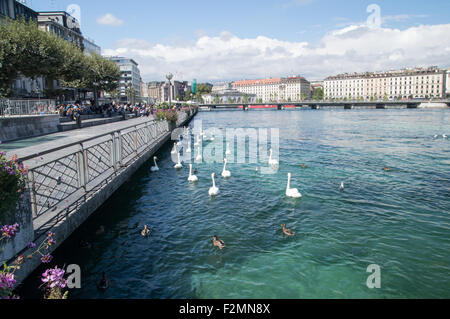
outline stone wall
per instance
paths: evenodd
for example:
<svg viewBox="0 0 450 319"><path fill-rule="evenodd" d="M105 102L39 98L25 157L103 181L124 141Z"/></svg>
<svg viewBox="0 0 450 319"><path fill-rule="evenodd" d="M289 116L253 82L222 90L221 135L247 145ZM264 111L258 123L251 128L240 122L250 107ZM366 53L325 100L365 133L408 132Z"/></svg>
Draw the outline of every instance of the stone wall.
<svg viewBox="0 0 450 319"><path fill-rule="evenodd" d="M59 115L42 115L40 116L20 116L6 117L4 118L0 117L0 141L5 142L52 133L58 132L59 119Z"/></svg>
<svg viewBox="0 0 450 319"><path fill-rule="evenodd" d="M20 225L19 231L15 237L5 242L0 243L0 263L6 262L21 252L25 248L27 247L29 243L34 241L34 234L32 212L31 208L30 195L29 191L24 192L24 198L19 201L14 214L9 214L14 217L0 217L0 225L12 225L16 223Z"/></svg>

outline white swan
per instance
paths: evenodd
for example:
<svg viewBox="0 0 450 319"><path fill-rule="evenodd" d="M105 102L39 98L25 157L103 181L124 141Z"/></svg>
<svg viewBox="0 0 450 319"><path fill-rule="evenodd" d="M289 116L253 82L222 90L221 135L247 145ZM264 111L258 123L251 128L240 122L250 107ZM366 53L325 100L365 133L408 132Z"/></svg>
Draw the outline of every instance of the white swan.
<svg viewBox="0 0 450 319"><path fill-rule="evenodd" d="M278 166L279 164L278 160L276 160L272 158L273 154L273 150L271 148L270 151L269 165L274 166Z"/></svg>
<svg viewBox="0 0 450 319"><path fill-rule="evenodd" d="M175 169L179 169L183 168L183 167L180 160L180 156L179 151L177 154L178 158L178 162L174 167Z"/></svg>
<svg viewBox="0 0 450 319"><path fill-rule="evenodd" d="M188 181L191 182L196 182L198 181L198 177L197 176L192 174L192 164L189 164L189 168L190 168L189 172L189 176Z"/></svg>
<svg viewBox="0 0 450 319"><path fill-rule="evenodd" d="M202 157L201 150L202 149L198 148L198 154L196 158L196 162L200 162L202 161Z"/></svg>
<svg viewBox="0 0 450 319"><path fill-rule="evenodd" d="M186 153L192 153L191 145L191 141L189 138L188 143L188 147L186 151Z"/></svg>
<svg viewBox="0 0 450 319"><path fill-rule="evenodd" d="M197 146L200 146L200 142L201 138L200 135L198 135L196 140L194 144L195 148Z"/></svg>
<svg viewBox="0 0 450 319"><path fill-rule="evenodd" d="M177 143L174 143L174 146L171 152L171 154L176 154L177 152Z"/></svg>
<svg viewBox="0 0 450 319"><path fill-rule="evenodd" d="M215 196L219 194L219 189L220 188L216 187L215 180L215 173L212 173L212 179L213 185L209 190L209 195L211 196Z"/></svg>
<svg viewBox="0 0 450 319"><path fill-rule="evenodd" d="M211 142L215 141L214 133L213 135L212 133L210 140Z"/></svg>
<svg viewBox="0 0 450 319"><path fill-rule="evenodd" d="M151 167L151 171L154 172L160 171L159 170L159 168L156 161L157 159L156 155L154 158L154 166Z"/></svg>
<svg viewBox="0 0 450 319"><path fill-rule="evenodd" d="M442 135L445 140L447 137L447 136L448 135L444 134Z"/></svg>
<svg viewBox="0 0 450 319"><path fill-rule="evenodd" d="M226 154L227 155L231 155L231 151L229 145L229 143L227 143Z"/></svg>
<svg viewBox="0 0 450 319"><path fill-rule="evenodd" d="M343 192L345 188L344 182L341 182L340 189L341 192Z"/></svg>
<svg viewBox="0 0 450 319"><path fill-rule="evenodd" d="M226 159L224 159L224 165L222 173L222 177L225 178L230 178L231 176L231 172L227 170L226 171L226 166L228 162L228 160Z"/></svg>
<svg viewBox="0 0 450 319"><path fill-rule="evenodd" d="M287 197L296 198L301 198L302 196L298 189L294 188L290 188L291 177L291 173L288 173L288 181L287 185L286 194Z"/></svg>

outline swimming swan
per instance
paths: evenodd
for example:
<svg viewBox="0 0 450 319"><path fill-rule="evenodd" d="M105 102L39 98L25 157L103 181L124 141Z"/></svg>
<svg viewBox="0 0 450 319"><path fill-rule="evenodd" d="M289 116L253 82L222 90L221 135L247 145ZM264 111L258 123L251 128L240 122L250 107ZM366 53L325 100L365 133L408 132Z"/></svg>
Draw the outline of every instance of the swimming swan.
<svg viewBox="0 0 450 319"><path fill-rule="evenodd" d="M279 164L278 160L276 160L272 158L273 154L273 150L271 148L270 151L269 165L274 166L280 165Z"/></svg>
<svg viewBox="0 0 450 319"><path fill-rule="evenodd" d="M288 173L288 181L287 185L286 194L287 197L296 198L301 198L302 196L298 189L294 188L290 188L291 178L291 173Z"/></svg>
<svg viewBox="0 0 450 319"><path fill-rule="evenodd" d="M209 189L209 195L211 196L215 196L219 194L219 189L220 188L216 187L215 180L215 173L212 173L211 177L212 177L213 186Z"/></svg>
<svg viewBox="0 0 450 319"><path fill-rule="evenodd" d="M156 161L157 159L156 155L154 158L154 166L151 167L151 171L154 172L160 171L159 170L159 168Z"/></svg>
<svg viewBox="0 0 450 319"><path fill-rule="evenodd" d="M174 167L175 169L179 169L183 168L183 167L180 160L180 156L179 151L177 154L178 158L178 162Z"/></svg>
<svg viewBox="0 0 450 319"><path fill-rule="evenodd" d="M190 167L188 181L191 182L196 182L198 181L198 177L197 176L192 174L192 164L189 164L189 169Z"/></svg>
<svg viewBox="0 0 450 319"><path fill-rule="evenodd" d="M227 170L226 169L226 168L228 161L227 159L224 159L224 165L222 173L222 177L225 178L230 178L231 176L231 172Z"/></svg>

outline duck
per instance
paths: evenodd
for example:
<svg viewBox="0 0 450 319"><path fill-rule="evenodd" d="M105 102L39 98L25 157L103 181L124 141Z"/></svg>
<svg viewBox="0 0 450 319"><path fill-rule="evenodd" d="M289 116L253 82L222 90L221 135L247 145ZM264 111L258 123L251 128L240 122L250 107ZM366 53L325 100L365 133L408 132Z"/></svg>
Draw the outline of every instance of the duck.
<svg viewBox="0 0 450 319"><path fill-rule="evenodd" d="M288 173L288 181L286 191L286 195L287 197L296 198L301 198L302 196L302 194L296 188L292 188L290 187L291 179L291 173Z"/></svg>
<svg viewBox="0 0 450 319"><path fill-rule="evenodd" d="M432 137L435 139L439 138L438 137L438 135L436 134Z"/></svg>
<svg viewBox="0 0 450 319"><path fill-rule="evenodd" d="M447 139L447 135L445 134L444 134L441 136L445 139Z"/></svg>
<svg viewBox="0 0 450 319"><path fill-rule="evenodd" d="M177 143L174 143L174 146L171 152L171 154L176 154L177 152Z"/></svg>
<svg viewBox="0 0 450 319"><path fill-rule="evenodd" d="M79 247L83 249L89 249L93 246L90 243L84 240L81 240L79 243Z"/></svg>
<svg viewBox="0 0 450 319"><path fill-rule="evenodd" d="M104 291L108 289L110 284L110 283L109 279L106 276L105 272L102 272L102 276L101 280L97 283L97 288L100 290Z"/></svg>
<svg viewBox="0 0 450 319"><path fill-rule="evenodd" d="M273 157L273 151L271 148L270 151L269 165L273 166L277 166L279 165L279 161L275 159L271 158Z"/></svg>
<svg viewBox="0 0 450 319"><path fill-rule="evenodd" d="M196 162L201 162L202 160L201 150L199 146L198 150L198 154L196 158Z"/></svg>
<svg viewBox="0 0 450 319"><path fill-rule="evenodd" d="M151 171L154 172L160 171L159 170L159 168L156 161L158 158L156 156L152 159L154 159L154 166L151 167Z"/></svg>
<svg viewBox="0 0 450 319"><path fill-rule="evenodd" d="M301 167L304 169L308 168L307 167L307 165L303 164L301 164Z"/></svg>
<svg viewBox="0 0 450 319"><path fill-rule="evenodd" d="M213 242L214 246L219 248L221 250L226 247L225 242L222 240L218 239L217 235L213 236Z"/></svg>
<svg viewBox="0 0 450 319"><path fill-rule="evenodd" d="M150 228L149 230L148 225L144 225L144 229L141 231L141 235L144 237L145 237L149 236L150 232Z"/></svg>
<svg viewBox="0 0 450 319"><path fill-rule="evenodd" d="M289 229L287 229L286 224L282 224L281 226L282 226L283 233L288 236L293 236L296 234L293 232Z"/></svg>
<svg viewBox="0 0 450 319"><path fill-rule="evenodd" d="M192 175L192 164L189 164L189 174L188 181L191 182L198 182L198 177L196 175Z"/></svg>
<svg viewBox="0 0 450 319"><path fill-rule="evenodd" d="M384 166L383 170L386 171L390 172L391 170L392 172L391 168L389 168L385 166Z"/></svg>
<svg viewBox="0 0 450 319"><path fill-rule="evenodd" d="M224 165L222 173L222 177L225 178L229 178L231 177L231 173L228 169L227 171L226 168L228 161L227 159L224 159Z"/></svg>
<svg viewBox="0 0 450 319"><path fill-rule="evenodd" d="M341 192L343 192L345 188L344 182L341 182L340 189Z"/></svg>
<svg viewBox="0 0 450 319"><path fill-rule="evenodd" d="M174 167L175 169L179 169L183 168L183 164L182 166L180 158L180 154L181 153L177 152L178 161L176 165Z"/></svg>
<svg viewBox="0 0 450 319"><path fill-rule="evenodd" d="M105 231L104 225L103 227L102 224L99 228L98 230L97 228L96 235L100 235L104 233Z"/></svg>
<svg viewBox="0 0 450 319"><path fill-rule="evenodd" d="M215 173L212 173L211 178L212 176L212 181L213 185L209 190L209 195L211 196L215 196L219 194L219 189L220 188L216 187L215 180Z"/></svg>

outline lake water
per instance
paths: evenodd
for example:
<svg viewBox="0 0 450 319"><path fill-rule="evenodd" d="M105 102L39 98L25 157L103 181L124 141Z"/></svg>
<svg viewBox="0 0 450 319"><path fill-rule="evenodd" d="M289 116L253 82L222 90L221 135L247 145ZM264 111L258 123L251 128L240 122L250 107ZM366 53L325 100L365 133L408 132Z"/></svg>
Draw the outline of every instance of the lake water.
<svg viewBox="0 0 450 319"><path fill-rule="evenodd" d="M255 173L255 164L230 164L231 177L228 181L220 177L222 164L195 164L200 182L195 185L187 183L188 167L176 172L170 159L171 143L158 152L161 171L150 173L151 162L146 164L55 252L54 265L80 264L82 271L82 289L70 291L71 298L437 298L450 298L450 140L442 138L442 134L450 134L450 110L336 110L311 111L228 111L199 113L195 118L203 120L203 127L280 128L280 168L276 174L266 175ZM370 289L366 286L367 268L371 263L381 266L381 289ZM24 297L35 297L41 269L30 276L20 291ZM292 172L292 187L297 187L303 195L301 200L287 199L285 194L287 172ZM208 196L211 172L218 174L216 182L221 192L214 200ZM99 292L95 286L104 270L112 284L106 292ZM217 235L228 244L222 251L212 246L212 235ZM295 237L286 237L279 226L285 223L295 232ZM152 231L147 239L139 235L143 224L148 224ZM90 242L93 248L83 249L79 247L80 239ZM105 234L94 234L101 224L105 227ZM345 192L339 192L341 181L345 181ZM391 168L391 172L384 172L383 166Z"/></svg>

